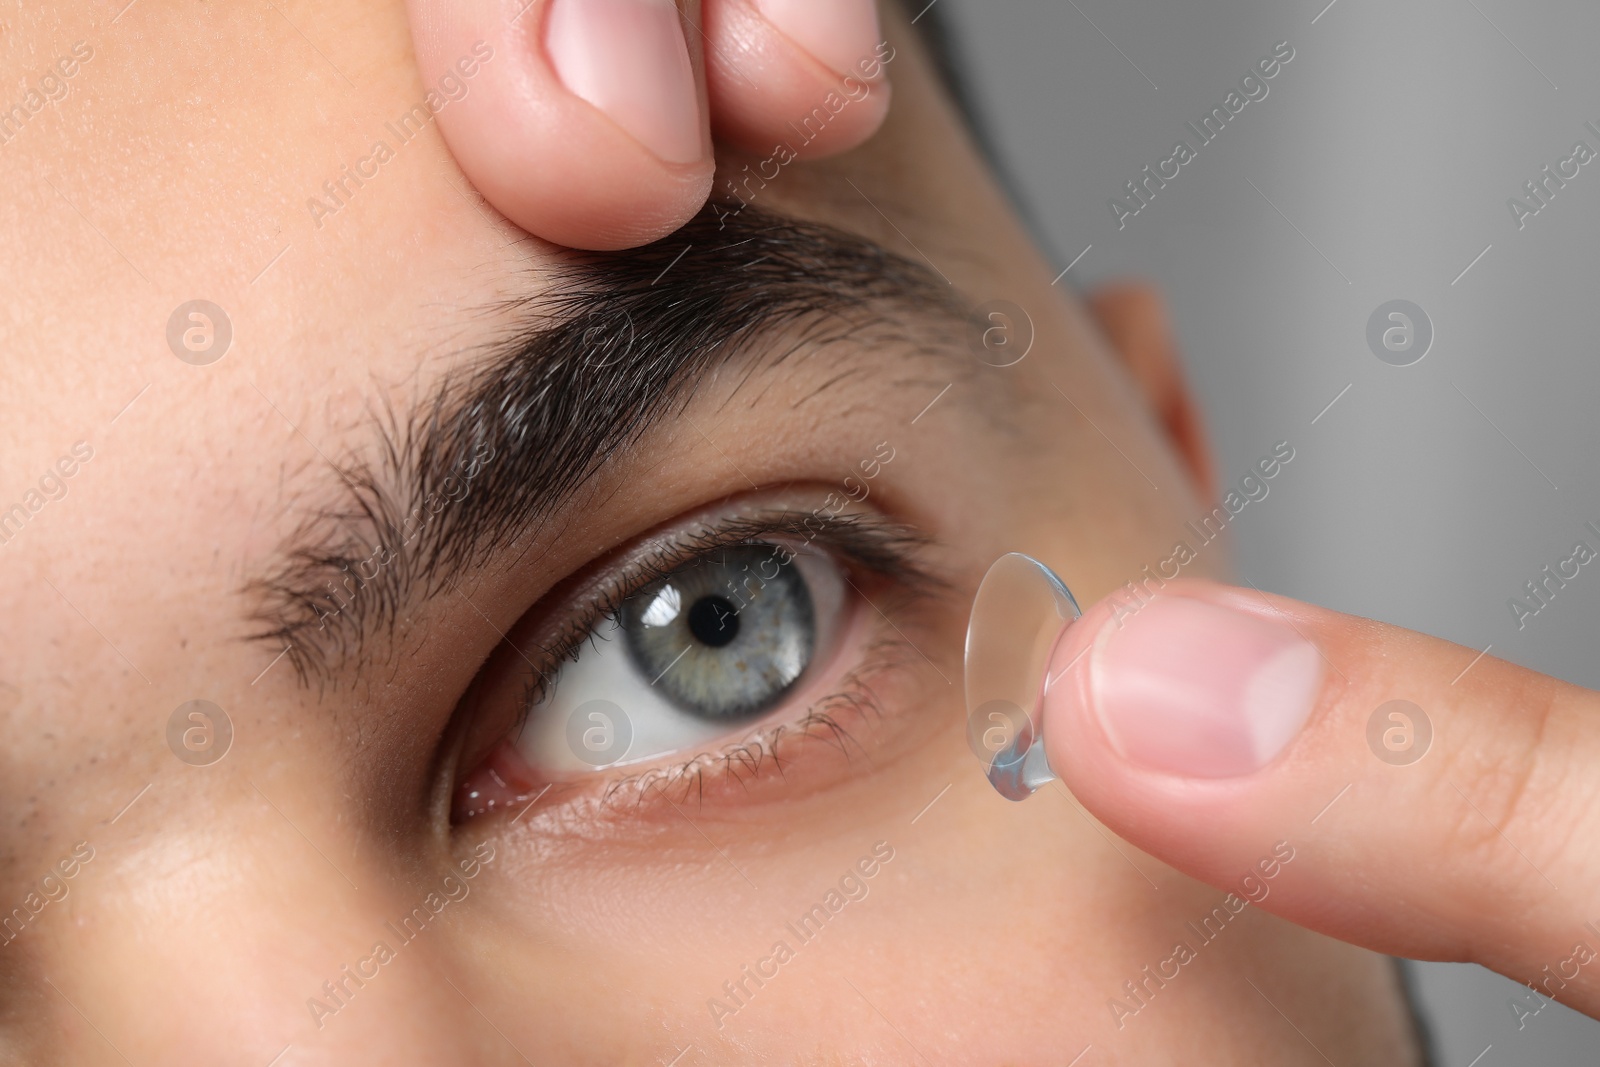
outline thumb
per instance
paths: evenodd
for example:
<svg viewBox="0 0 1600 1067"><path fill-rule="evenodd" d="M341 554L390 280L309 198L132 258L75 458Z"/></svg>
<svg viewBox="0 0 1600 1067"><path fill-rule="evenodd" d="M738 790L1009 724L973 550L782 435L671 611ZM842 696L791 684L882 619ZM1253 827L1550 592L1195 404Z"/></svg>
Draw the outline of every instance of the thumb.
<svg viewBox="0 0 1600 1067"><path fill-rule="evenodd" d="M1530 1014L1549 998L1600 1016L1600 815L1600 701L1594 693L1431 637L1256 592L1185 580L1134 597L1126 591L1098 604L1068 630L1055 651L1042 714L1049 763L1085 806L1120 836L1182 871L1307 928L1378 951L1413 958L1477 962L1533 987L1521 1010Z"/></svg>
<svg viewBox="0 0 1600 1067"><path fill-rule="evenodd" d="M408 0L415 51L431 103L416 109L423 123L436 107L439 129L464 173L488 201L521 228L556 244L585 249L616 249L646 243L676 230L705 203L712 182L713 166L700 57L701 35L673 0Z"/></svg>

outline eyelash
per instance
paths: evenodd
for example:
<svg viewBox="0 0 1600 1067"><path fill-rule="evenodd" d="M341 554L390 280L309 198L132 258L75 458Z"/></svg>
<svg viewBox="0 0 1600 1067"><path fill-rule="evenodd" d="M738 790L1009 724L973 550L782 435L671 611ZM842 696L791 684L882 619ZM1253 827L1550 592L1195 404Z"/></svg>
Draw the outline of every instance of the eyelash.
<svg viewBox="0 0 1600 1067"><path fill-rule="evenodd" d="M695 792L703 800L705 773L719 769L743 783L759 775L763 761L769 759L782 771L779 745L792 738L828 737L848 759L853 736L840 718L843 714L878 715L882 705L869 680L878 674L914 661L918 657L909 642L899 637L878 639L869 646L864 661L845 675L838 691L816 699L801 720L770 725L741 741L725 744L720 751L700 753L679 763L621 777L609 782L602 799L609 804L625 793L634 793L641 804L651 795L663 795L674 786L683 786L683 797Z"/></svg>
<svg viewBox="0 0 1600 1067"><path fill-rule="evenodd" d="M515 736L537 704L550 694L564 664L577 660L585 644L598 639L598 626L616 618L626 599L691 561L718 549L782 538L826 549L844 570L847 583L856 597L867 598L857 579L866 574L892 589L887 606L900 613L940 594L948 585L921 560L932 540L913 528L873 515L858 513L828 515L820 509L810 512L782 510L712 521L687 536L678 535L625 565L564 610L559 629L539 645L516 721L507 736ZM841 719L849 715L876 715L882 708L870 680L921 656L905 637L878 636L869 642L861 662L844 675L839 691L817 698L800 720L768 725L741 741L725 744L719 751L699 753L676 764L618 776L607 781L603 801L614 802L621 793L636 792L640 802L652 794L684 784L684 794L703 792L705 771L719 767L743 780L759 772L763 761L770 758L782 769L778 748L785 739L825 735L847 753L851 736Z"/></svg>

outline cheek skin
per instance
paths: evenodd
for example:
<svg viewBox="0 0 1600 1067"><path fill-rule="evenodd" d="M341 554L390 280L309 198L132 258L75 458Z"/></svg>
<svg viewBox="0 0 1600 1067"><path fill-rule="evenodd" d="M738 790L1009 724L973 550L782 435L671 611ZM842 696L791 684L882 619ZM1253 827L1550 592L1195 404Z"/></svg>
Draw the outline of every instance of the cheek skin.
<svg viewBox="0 0 1600 1067"><path fill-rule="evenodd" d="M555 898L539 893L539 917L502 911L524 875L550 858L530 853L492 874L498 919L528 923L525 936L488 935L470 953L484 952L487 998L510 987L547 1025L594 1058L651 1056L694 1043L713 1062L740 1062L826 1047L895 1063L908 1051L884 1017L905 1033L940 1035L924 1053L949 1062L1051 1062L1092 1042L1137 1062L1157 1062L1175 1047L1233 1049L1244 1061L1281 1062L1287 1046L1270 1026L1269 1007L1241 1001L1242 974L1300 975L1275 987L1274 1001L1298 1008L1316 1043L1330 1050L1372 1050L1399 1039L1383 1011L1371 1011L1354 1036L1317 1030L1319 996L1359 1009L1375 989L1394 995L1380 959L1251 912L1159 994L1160 1000L1119 1031L1106 1004L1145 965L1169 956L1186 918L1206 915L1220 897L1124 846L1120 856L1058 790L1048 790L1023 806L1003 801L980 779L958 729L946 729L932 746L825 809L758 836L707 827L721 854L689 835L640 864L633 849L598 853L542 872ZM878 840L892 844L895 858L879 865L864 899L844 904L809 941L795 925ZM609 1006L618 985L653 991L620 1034ZM759 985L747 975L781 940L795 952ZM639 1039L650 1033L664 1034L660 1049ZM947 783L952 786L932 808L921 810Z"/></svg>
<svg viewBox="0 0 1600 1067"><path fill-rule="evenodd" d="M92 1006L91 1020L134 1063L230 1061L244 1055L264 1063L291 1041L310 1062L361 1062L419 1056L426 1062L461 1062L456 1013L438 989L447 939L420 940L404 961L365 988L319 1030L305 1002L384 935L384 919L402 914L414 901L382 874L347 858L354 846L304 808L287 805L295 820L342 862L358 891L308 848L307 840L252 791L249 804L228 785L208 796L191 780L160 780L117 826L126 836L101 832L102 846L74 880L70 914L35 932L53 964L48 977L75 1005ZM63 999L53 998L55 1032L68 1035L67 1063L121 1063ZM248 773L271 795L316 794L324 784L255 767Z"/></svg>

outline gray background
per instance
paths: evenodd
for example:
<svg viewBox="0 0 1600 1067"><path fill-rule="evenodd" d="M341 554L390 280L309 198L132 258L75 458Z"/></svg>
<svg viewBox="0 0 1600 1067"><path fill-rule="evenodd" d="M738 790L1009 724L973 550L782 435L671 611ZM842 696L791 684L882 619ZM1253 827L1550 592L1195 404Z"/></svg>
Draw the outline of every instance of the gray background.
<svg viewBox="0 0 1600 1067"><path fill-rule="evenodd" d="M1423 631L1589 686L1600 686L1594 636L1600 613L1600 566L1586 568L1520 631L1506 602L1581 539L1600 547L1584 523L1600 519L1597 425L1590 412L1600 379L1596 233L1600 233L1600 160L1590 163L1520 232L1506 202L1581 139L1600 152L1584 121L1600 122L1600 5L1583 0L1150 0L938 0L986 126L1059 270L1092 245L1068 277L1079 287L1128 273L1154 278L1168 294L1181 344L1206 411L1223 481L1234 481L1280 439L1296 446L1295 464L1235 524L1241 572L1260 587ZM1413 972L1435 1029L1441 1067L1593 1064L1600 1060L1600 1024L1553 1005L1518 1029L1506 1001L1521 987L1475 966L1424 964ZM1284 39L1297 51L1261 101L1251 103L1120 232L1108 201L1146 164L1158 163L1201 117ZM1380 363L1364 341L1368 315L1391 298L1411 299L1428 312L1437 334L1427 357L1405 369Z"/></svg>

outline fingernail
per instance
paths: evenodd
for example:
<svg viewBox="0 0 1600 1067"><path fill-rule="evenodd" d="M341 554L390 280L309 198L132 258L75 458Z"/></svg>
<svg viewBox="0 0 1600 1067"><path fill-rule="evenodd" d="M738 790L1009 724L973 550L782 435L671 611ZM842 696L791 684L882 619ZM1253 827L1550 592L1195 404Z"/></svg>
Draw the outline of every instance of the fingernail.
<svg viewBox="0 0 1600 1067"><path fill-rule="evenodd" d="M757 7L764 18L814 58L838 74L860 76L860 63L872 57L881 39L875 0L757 0Z"/></svg>
<svg viewBox="0 0 1600 1067"><path fill-rule="evenodd" d="M554 71L568 90L602 111L662 160L675 163L698 162L705 154L695 79L677 9L672 0L554 0L546 21L546 46Z"/></svg>
<svg viewBox="0 0 1600 1067"><path fill-rule="evenodd" d="M1221 778L1248 774L1270 763L1300 731L1320 691L1321 661L1318 650L1288 626L1189 597L1159 595L1145 605L1106 623L1090 654L1088 691L1100 723L1120 754L1131 762L1152 769L1186 777Z"/></svg>

